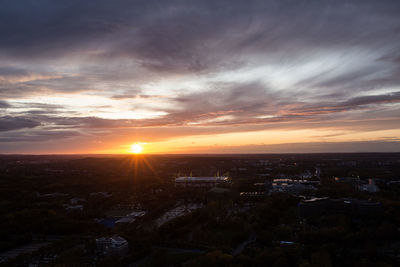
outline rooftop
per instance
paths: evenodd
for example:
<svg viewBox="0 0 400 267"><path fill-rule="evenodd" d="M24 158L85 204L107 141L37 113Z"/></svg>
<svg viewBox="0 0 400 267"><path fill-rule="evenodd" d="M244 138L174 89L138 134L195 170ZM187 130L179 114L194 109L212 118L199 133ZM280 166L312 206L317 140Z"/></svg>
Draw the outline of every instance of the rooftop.
<svg viewBox="0 0 400 267"><path fill-rule="evenodd" d="M228 177L223 176L219 176L217 177L179 177L175 179L175 182L207 182L224 181L228 181Z"/></svg>

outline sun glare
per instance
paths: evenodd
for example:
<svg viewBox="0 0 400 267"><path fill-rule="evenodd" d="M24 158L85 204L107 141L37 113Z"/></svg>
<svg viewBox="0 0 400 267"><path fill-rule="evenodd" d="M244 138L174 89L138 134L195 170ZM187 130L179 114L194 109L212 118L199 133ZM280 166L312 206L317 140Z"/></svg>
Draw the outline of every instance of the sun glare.
<svg viewBox="0 0 400 267"><path fill-rule="evenodd" d="M141 145L136 143L136 144L131 145L131 147L130 152L136 154L137 154L141 153L143 149Z"/></svg>

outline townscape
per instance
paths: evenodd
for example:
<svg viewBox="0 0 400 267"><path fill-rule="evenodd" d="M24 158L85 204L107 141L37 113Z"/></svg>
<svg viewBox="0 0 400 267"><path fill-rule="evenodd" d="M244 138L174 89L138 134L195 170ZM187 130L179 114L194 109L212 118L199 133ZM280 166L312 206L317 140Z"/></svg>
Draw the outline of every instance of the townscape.
<svg viewBox="0 0 400 267"><path fill-rule="evenodd" d="M2 0L0 11L0 267L150 267L154 266L181 267L293 267L400 267L400 0L338 0L334 1L288 0L77 0Z"/></svg>
<svg viewBox="0 0 400 267"><path fill-rule="evenodd" d="M241 155L156 155L40 156L2 155L0 162L0 211L1 217L0 266L400 266L400 153L361 153L357 154L263 154Z"/></svg>

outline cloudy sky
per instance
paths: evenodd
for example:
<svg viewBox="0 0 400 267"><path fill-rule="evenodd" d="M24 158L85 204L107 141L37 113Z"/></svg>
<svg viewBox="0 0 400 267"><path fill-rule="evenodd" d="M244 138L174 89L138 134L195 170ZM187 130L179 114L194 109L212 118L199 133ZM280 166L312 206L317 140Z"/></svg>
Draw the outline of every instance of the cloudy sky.
<svg viewBox="0 0 400 267"><path fill-rule="evenodd" d="M198 1L183 0L103 1L48 0L14 1L0 0L0 153L126 153L132 143L141 143L146 153L218 153L400 151L400 1L376 0L345 1L309 0L242 1L230 0Z"/></svg>

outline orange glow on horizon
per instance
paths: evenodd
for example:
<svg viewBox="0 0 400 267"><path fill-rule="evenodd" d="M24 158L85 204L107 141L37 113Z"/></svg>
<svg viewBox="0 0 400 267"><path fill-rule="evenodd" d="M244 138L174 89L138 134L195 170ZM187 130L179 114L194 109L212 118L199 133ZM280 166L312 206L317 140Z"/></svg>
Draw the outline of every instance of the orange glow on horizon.
<svg viewBox="0 0 400 267"><path fill-rule="evenodd" d="M362 142L379 140L389 136L399 136L400 131L396 129L392 130L370 131L361 133L347 130L346 129L334 130L327 128L325 129L315 129L267 130L247 132L242 132L215 134L194 135L160 138L153 140L147 136L136 136L135 140L146 140L146 142L138 142L132 143L132 137L118 137L103 143L93 143L92 150L88 153L100 154L132 154L136 155L151 154L173 154L234 153L269 153L270 151L279 153L279 145L288 144L284 151L288 151L292 144L302 144L306 153L309 146L306 144L317 142L321 143ZM83 151L80 153L87 153L89 152ZM265 150L261 147L265 146Z"/></svg>

